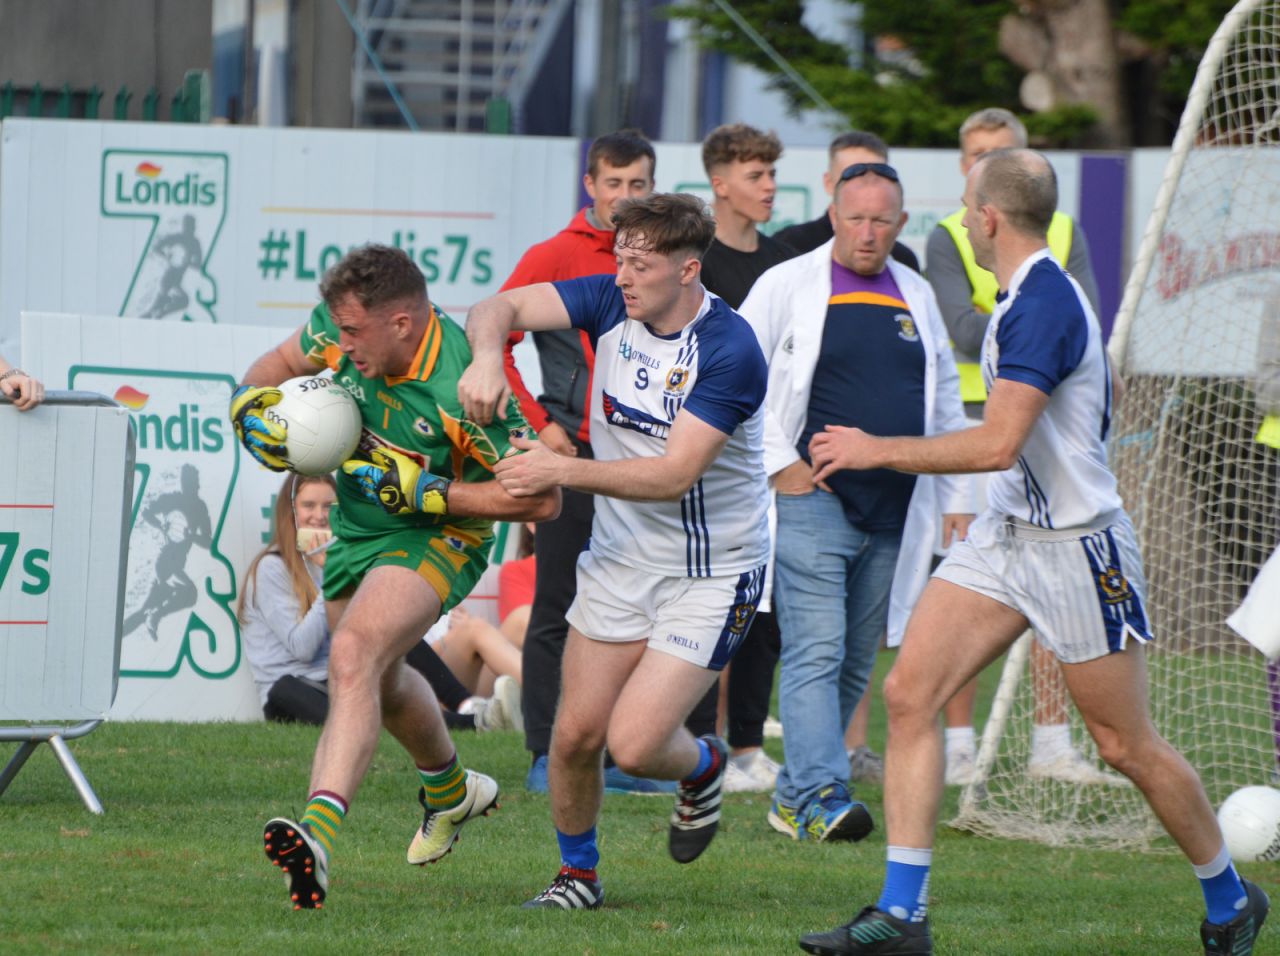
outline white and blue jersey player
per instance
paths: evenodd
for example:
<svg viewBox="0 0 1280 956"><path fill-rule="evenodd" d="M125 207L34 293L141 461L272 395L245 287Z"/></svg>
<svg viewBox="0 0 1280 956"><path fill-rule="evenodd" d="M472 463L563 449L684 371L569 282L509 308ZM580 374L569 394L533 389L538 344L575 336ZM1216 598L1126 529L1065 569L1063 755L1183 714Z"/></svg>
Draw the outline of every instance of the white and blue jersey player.
<svg viewBox="0 0 1280 956"><path fill-rule="evenodd" d="M886 763L887 866L881 896L846 925L801 938L802 949L821 954L933 953L928 914L928 886L945 759L937 716L953 694L1030 628L1059 659L1068 690L1106 762L1132 780L1188 859L1201 883L1206 913L1200 932L1205 954L1249 954L1270 905L1263 891L1237 876L1198 774L1154 729L1147 706L1145 647L1152 637L1143 603L1144 585L1140 555L1104 451L1115 396L1098 323L1079 287L1050 256L1045 235L1057 205L1056 177L1046 158L1028 149L988 152L970 170L966 179L964 221L978 264L992 271L1004 291L990 321L980 358L989 393L983 423L971 429L926 437L877 438L855 429L830 427L809 444L819 482L839 469L889 468L911 473L999 472L988 481L988 506L937 570L910 616L899 657L883 688L890 717Z"/></svg>
<svg viewBox="0 0 1280 956"><path fill-rule="evenodd" d="M622 294L610 275L554 283L576 328L586 330L596 349L596 367L590 395L594 455L607 460L660 456L681 410L729 436L718 456L679 501L632 500L601 496L588 551L647 574L681 578L705 578L744 575L741 587L750 590L754 573L768 558L767 494L763 493L763 426L764 366L755 362L759 350L744 334L750 327L722 300L706 292L693 322L669 336L656 333L647 324L627 317ZM732 649L721 646L705 663L719 669L716 659Z"/></svg>
<svg viewBox="0 0 1280 956"><path fill-rule="evenodd" d="M1115 477L1108 467L1105 443L1110 424L1114 392L1100 327L1082 290L1045 248L1025 259L998 300L983 343L980 362L988 393L999 379L1034 387L1048 398L1011 467L991 476L987 485L988 507L972 525L954 561L945 562L936 575L1019 609L1052 652L1064 663L1078 663L1124 649L1130 639L1146 643L1152 637L1144 608L1145 582L1133 530L1120 498Z"/></svg>
<svg viewBox="0 0 1280 956"><path fill-rule="evenodd" d="M715 233L703 202L691 196L656 194L618 204L615 212L617 273L509 290L474 306L466 324L475 359L458 384L464 407L477 422L487 421L506 396L501 347L511 329L582 328L595 347L590 426L594 458L558 455L536 442L512 439L521 453L498 462L494 475L514 497L561 485L597 496L591 541L578 560L576 598L567 615L570 627L563 658L562 692L549 755L550 804L560 846L561 870L551 885L526 906L570 909L597 907L603 898L595 827L601 805L603 749L625 773L680 782L667 843L676 862L689 863L707 847L718 825L727 747L719 737L694 738L682 725L742 641L760 598L769 546L767 522L768 490L763 465L763 407L768 369L754 334L745 320L700 285L701 257Z"/></svg>

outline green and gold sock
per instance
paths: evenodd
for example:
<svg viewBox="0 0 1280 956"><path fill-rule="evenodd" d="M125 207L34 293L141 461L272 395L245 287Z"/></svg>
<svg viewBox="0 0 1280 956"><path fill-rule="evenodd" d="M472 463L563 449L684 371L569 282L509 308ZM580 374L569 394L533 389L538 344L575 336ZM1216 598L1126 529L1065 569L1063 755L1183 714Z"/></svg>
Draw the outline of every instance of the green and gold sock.
<svg viewBox="0 0 1280 956"><path fill-rule="evenodd" d="M459 762L455 753L447 764L439 768L430 769L418 768L425 794L426 805L433 810L446 810L457 806L463 801L466 791L466 772Z"/></svg>
<svg viewBox="0 0 1280 956"><path fill-rule="evenodd" d="M310 795L307 806L300 823L320 845L327 859L332 853L333 843L347 813L347 805L345 800L337 794L329 791L319 790Z"/></svg>

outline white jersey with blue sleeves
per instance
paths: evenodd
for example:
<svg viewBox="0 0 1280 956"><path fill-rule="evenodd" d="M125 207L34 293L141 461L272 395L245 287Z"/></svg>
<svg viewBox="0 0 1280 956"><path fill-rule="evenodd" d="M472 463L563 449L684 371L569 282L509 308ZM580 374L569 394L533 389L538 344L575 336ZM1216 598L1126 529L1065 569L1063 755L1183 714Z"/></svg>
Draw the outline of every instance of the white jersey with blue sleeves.
<svg viewBox="0 0 1280 956"><path fill-rule="evenodd" d="M1122 505L1115 480L1108 466L1105 444L1112 411L1112 382L1099 324L1079 285L1061 268L1047 248L1027 258L1013 275L1007 295L996 304L982 347L982 373L989 391L997 377L1034 386L1050 396L1048 405L1035 424L1014 467L992 476L988 485L988 504L997 514L1013 516L1045 530L1089 527Z"/></svg>
<svg viewBox="0 0 1280 956"><path fill-rule="evenodd" d="M719 455L681 501L631 501L597 495L590 550L639 569L668 576L711 577L757 569L768 560L768 489L763 464L763 404L768 368L751 327L722 300L707 293L697 317L679 332L660 336L643 323L626 317L623 299L611 274L554 283L576 328L586 329L596 348L591 396L590 429L592 452L599 461L661 456L676 416L682 409L731 436Z"/></svg>

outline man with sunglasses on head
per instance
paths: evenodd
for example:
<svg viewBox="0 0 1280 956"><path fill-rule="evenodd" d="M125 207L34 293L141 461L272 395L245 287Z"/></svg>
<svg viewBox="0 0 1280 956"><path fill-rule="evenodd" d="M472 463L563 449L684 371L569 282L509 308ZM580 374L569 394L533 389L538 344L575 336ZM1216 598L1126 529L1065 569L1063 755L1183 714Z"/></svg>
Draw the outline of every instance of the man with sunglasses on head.
<svg viewBox="0 0 1280 956"><path fill-rule="evenodd" d="M834 237L814 250L772 268L759 278L740 310L756 331L770 368L765 424L765 471L771 476L777 512L774 603L782 634L780 701L785 760L768 817L771 826L797 840L860 840L874 828L869 812L847 789L851 766L842 741L845 727L865 689L892 607L906 613L925 584L935 541L964 535L973 510L968 480L947 476L909 476L890 471L843 472L817 484L808 451L810 439L830 426L855 426L875 435L928 435L964 426L957 373L933 291L918 273L890 259L890 251L907 220L899 177L891 165L875 162L847 166L834 184L831 218Z"/></svg>
<svg viewBox="0 0 1280 956"><path fill-rule="evenodd" d="M825 192L830 198L843 170L856 163L889 163L889 147L881 137L874 133L862 130L851 130L836 136L828 146L829 165L822 178ZM775 232L772 238L789 247L793 256L814 250L833 238L834 232L828 208L823 209L819 216L807 222L793 224ZM896 240L890 254L892 258L918 272L922 271L917 257L911 248Z"/></svg>

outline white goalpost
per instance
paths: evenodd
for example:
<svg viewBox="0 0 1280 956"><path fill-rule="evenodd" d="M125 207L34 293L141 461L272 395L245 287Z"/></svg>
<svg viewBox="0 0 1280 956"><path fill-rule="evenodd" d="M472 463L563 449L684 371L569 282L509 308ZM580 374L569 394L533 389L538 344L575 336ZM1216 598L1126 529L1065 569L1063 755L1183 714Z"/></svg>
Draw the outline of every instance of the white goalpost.
<svg viewBox="0 0 1280 956"><path fill-rule="evenodd" d="M1109 453L1143 549L1155 642L1148 651L1150 704L1157 727L1197 768L1215 806L1239 786L1274 783L1280 763L1280 673L1224 623L1280 539L1280 362L1280 0L1241 0L1219 26L1201 61L1111 339L1111 359L1127 386L1112 425ZM1054 845L1148 847L1163 833L1134 787L1084 787L1031 778L1026 772L1033 707L1025 652L1009 655L979 755L980 778L965 790L954 826L985 834L1036 840ZM1076 715L1072 735L1091 758L1097 754Z"/></svg>

